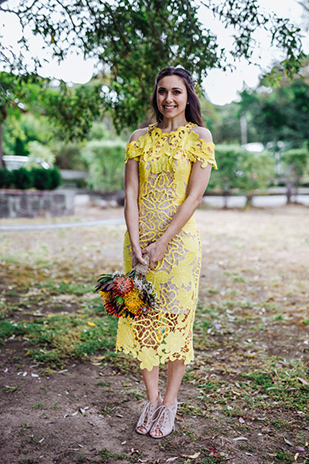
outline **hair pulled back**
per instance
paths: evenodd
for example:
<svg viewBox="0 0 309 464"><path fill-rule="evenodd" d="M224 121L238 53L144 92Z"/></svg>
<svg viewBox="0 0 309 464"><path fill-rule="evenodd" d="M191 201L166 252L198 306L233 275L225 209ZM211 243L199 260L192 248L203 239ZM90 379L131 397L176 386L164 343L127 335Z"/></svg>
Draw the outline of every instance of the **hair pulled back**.
<svg viewBox="0 0 309 464"><path fill-rule="evenodd" d="M200 105L199 100L194 90L194 81L191 75L187 70L182 67L166 67L161 70L156 78L156 82L154 90L152 96L151 103L154 111L154 115L158 124L160 122L163 120L163 115L159 110L157 104L157 92L159 81L163 78L167 76L171 76L176 75L182 79L186 87L188 99L188 104L186 105L185 116L187 121L198 125L199 126L204 126L204 122L202 118Z"/></svg>

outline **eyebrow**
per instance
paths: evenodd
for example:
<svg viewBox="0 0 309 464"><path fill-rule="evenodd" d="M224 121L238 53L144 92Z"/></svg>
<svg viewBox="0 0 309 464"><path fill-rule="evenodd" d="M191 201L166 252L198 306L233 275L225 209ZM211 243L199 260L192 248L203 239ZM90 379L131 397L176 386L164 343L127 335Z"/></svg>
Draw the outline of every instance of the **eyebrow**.
<svg viewBox="0 0 309 464"><path fill-rule="evenodd" d="M181 88L177 87L173 87L172 90L184 90ZM160 86L159 85L158 90L161 89L159 90L164 89L165 91L166 88L162 86Z"/></svg>

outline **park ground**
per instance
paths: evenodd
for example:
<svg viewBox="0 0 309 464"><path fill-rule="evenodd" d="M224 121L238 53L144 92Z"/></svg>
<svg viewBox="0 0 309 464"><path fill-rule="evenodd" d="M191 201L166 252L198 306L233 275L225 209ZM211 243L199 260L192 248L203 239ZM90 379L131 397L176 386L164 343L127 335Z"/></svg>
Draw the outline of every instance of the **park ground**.
<svg viewBox="0 0 309 464"><path fill-rule="evenodd" d="M33 231L0 231L0 373L0 428L1 464L138 463L159 464L167 462L203 464L221 463L246 464L309 463L309 220L308 207L294 205L278 208L239 210L199 209L196 214L201 234L203 253L199 300L194 330L195 362L188 367L180 392L175 431L168 437L158 440L136 434L134 430L145 393L137 362L120 353L114 354L116 320L104 315L99 299L93 290L98 274L121 268L124 225ZM80 208L73 217L64 220L74 221L123 215L122 209ZM3 221L3 224L44 223L47 219ZM163 366L161 386L163 392L167 370Z"/></svg>

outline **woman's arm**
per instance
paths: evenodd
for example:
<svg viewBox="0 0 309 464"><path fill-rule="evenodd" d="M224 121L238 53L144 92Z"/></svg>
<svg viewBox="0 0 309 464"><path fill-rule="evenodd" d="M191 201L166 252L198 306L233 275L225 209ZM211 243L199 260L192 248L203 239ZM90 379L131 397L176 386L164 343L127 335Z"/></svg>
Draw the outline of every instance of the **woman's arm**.
<svg viewBox="0 0 309 464"><path fill-rule="evenodd" d="M146 264L142 256L142 252L140 247L139 234L139 211L138 206L139 184L139 178L138 161L129 158L125 166L124 184L125 194L125 204L124 211L125 219L130 239L133 254L132 263L133 267L139 262ZM131 136L129 142L137 141L139 136L144 135L144 129L134 131Z"/></svg>
<svg viewBox="0 0 309 464"><path fill-rule="evenodd" d="M209 163L205 169L201 167L202 163L198 161L193 165L189 181L186 199L177 211L165 232L157 241L147 246L142 252L149 254L150 260L149 267L152 268L155 264L157 262L163 258L168 244L172 239L185 225L191 217L201 201L208 184L212 167ZM198 130L200 137L204 139L207 143L212 141L210 132L204 128L196 128Z"/></svg>

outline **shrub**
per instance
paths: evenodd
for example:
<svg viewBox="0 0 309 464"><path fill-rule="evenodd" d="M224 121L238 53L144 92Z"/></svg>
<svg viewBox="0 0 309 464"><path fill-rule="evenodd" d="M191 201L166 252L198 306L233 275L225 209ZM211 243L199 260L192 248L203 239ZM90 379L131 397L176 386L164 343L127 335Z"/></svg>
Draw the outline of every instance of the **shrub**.
<svg viewBox="0 0 309 464"><path fill-rule="evenodd" d="M50 189L52 190L57 188L62 182L62 180L60 172L57 168L54 168L49 170L50 176Z"/></svg>
<svg viewBox="0 0 309 464"><path fill-rule="evenodd" d="M241 157L241 164L239 174L239 185L240 191L244 193L248 199L253 196L254 192L259 191L266 191L272 180L275 174L275 161L273 155L266 151L260 153L244 151Z"/></svg>
<svg viewBox="0 0 309 464"><path fill-rule="evenodd" d="M304 147L299 149L292 149L288 151L282 153L282 160L286 169L286 177L294 182L294 184L299 184L301 179L307 171L309 164L309 153L308 148Z"/></svg>
<svg viewBox="0 0 309 464"><path fill-rule="evenodd" d="M209 185L210 188L218 188L223 194L225 198L225 207L227 203L227 197L234 191L240 192L246 195L248 203L250 202L255 191L265 189L269 184L274 175L274 158L270 153L265 151L261 153L248 152L238 145L221 144L216 146L216 157L218 164L218 171L212 173Z"/></svg>
<svg viewBox="0 0 309 464"><path fill-rule="evenodd" d="M218 171L212 173L210 184L211 188L215 187L220 189L225 195L228 195L232 189L238 188L238 172L240 164L241 157L244 150L241 146L233 144L221 144L217 145L215 151L218 164Z"/></svg>
<svg viewBox="0 0 309 464"><path fill-rule="evenodd" d="M4 168L1 169L0 170L0 188L8 188L12 183L12 172Z"/></svg>
<svg viewBox="0 0 309 464"><path fill-rule="evenodd" d="M30 170L25 168L19 168L21 169L10 171L4 169L0 169L0 188L5 188L14 187L23 190L31 188L35 188L39 190L52 190L58 187L61 183L61 176L59 170L55 168L52 169L36 168Z"/></svg>
<svg viewBox="0 0 309 464"><path fill-rule="evenodd" d="M24 168L22 168L15 170L11 171L12 173L12 178L13 176L12 182L14 185L16 189L28 189L32 187L33 187L33 179L32 172Z"/></svg>
<svg viewBox="0 0 309 464"><path fill-rule="evenodd" d="M123 188L123 178L124 166L125 150L126 146L124 142L120 141L94 140L87 143L82 153L82 155L89 167L89 175L87 179L87 183L89 187L103 192L107 192L119 190Z"/></svg>
<svg viewBox="0 0 309 464"><path fill-rule="evenodd" d="M54 189L60 185L61 181L61 177L59 171L56 169L52 169L36 168L31 171L33 175L33 187L39 190L50 190Z"/></svg>

